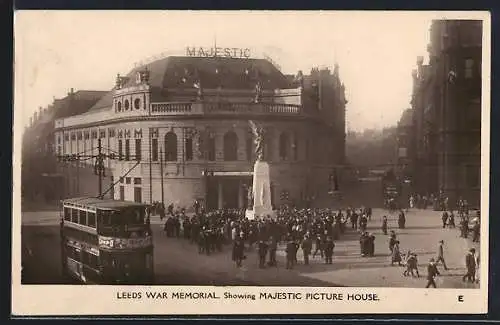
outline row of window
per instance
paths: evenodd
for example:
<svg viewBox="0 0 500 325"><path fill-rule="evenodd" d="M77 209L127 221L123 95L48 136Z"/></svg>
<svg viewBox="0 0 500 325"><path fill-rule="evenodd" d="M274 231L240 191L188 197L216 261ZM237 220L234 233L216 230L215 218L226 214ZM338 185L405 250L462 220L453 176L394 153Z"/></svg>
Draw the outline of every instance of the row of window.
<svg viewBox="0 0 500 325"><path fill-rule="evenodd" d="M122 101L118 100L115 101L115 108L117 112L132 110L131 105L128 99L125 99L122 105ZM142 108L146 108L143 104L142 106L142 102L140 98L136 98L133 102L133 108L136 110L138 110Z"/></svg>
<svg viewBox="0 0 500 325"><path fill-rule="evenodd" d="M160 146L158 137L151 139L151 161L157 161L162 160L167 162L178 161L178 136L173 132L168 132L164 138L164 144ZM111 159L115 159L129 161L131 160L142 161L142 139L137 138L135 139L119 139L117 142L117 151L110 150L109 155ZM289 134L284 132L279 135L279 159L283 161L294 160L299 160L299 148L297 140L290 137ZM239 139L235 132L229 131L223 137L223 160L228 161L238 161L238 155ZM214 137L210 137L205 140L205 144L201 143L199 150L200 158L212 161L216 161L216 142ZM184 159L187 161L193 161L195 153L195 144L192 138L189 137L184 139ZM255 144L252 136L247 136L245 143L246 160L251 161L255 158ZM264 159L272 160L273 154L271 145L266 141L264 144ZM306 139L305 146L305 155L306 159L310 159L310 142ZM131 149L131 141L135 142L134 152ZM59 155L62 148L58 147Z"/></svg>
<svg viewBox="0 0 500 325"><path fill-rule="evenodd" d="M113 128L109 128L107 134L105 129L97 131L98 130L88 131L79 131L68 133L68 132L64 134L64 140L69 142L70 138L73 141L78 140L82 140L96 139L98 138L103 139L107 136L110 138L114 138L118 134L119 138L125 137L126 138L131 136L132 132L131 130L118 130L118 132ZM134 138L142 138L142 129L135 129L133 133ZM57 135L57 143L61 145L61 137Z"/></svg>
<svg viewBox="0 0 500 325"><path fill-rule="evenodd" d="M64 207L64 221L68 221L85 226L96 228L96 214L93 212L91 212L74 208Z"/></svg>
<svg viewBox="0 0 500 325"><path fill-rule="evenodd" d="M237 154L239 145L238 137L235 132L230 131L225 134L223 138L223 159L226 161L235 161L239 159ZM298 160L298 146L297 141L291 142L288 134L282 133L279 138L279 156L281 160L289 160L291 159ZM178 161L177 134L170 132L165 135L164 146L164 160L169 161ZM207 139L206 150L206 157L208 161L216 161L216 149L214 136ZM189 161L193 159L193 138L186 138L184 143L185 147L185 160ZM254 156L254 143L253 138L249 136L246 140L246 157L250 162ZM151 139L152 161L159 161L159 148L158 139ZM264 149L264 156L272 156L271 147L265 142ZM308 151L308 146L306 143L306 151ZM119 151L121 146L119 142Z"/></svg>
<svg viewBox="0 0 500 325"><path fill-rule="evenodd" d="M99 270L99 260L98 256L92 254L86 251L78 249L74 247L67 245L66 248L66 256L78 262L80 262L91 268L95 270Z"/></svg>

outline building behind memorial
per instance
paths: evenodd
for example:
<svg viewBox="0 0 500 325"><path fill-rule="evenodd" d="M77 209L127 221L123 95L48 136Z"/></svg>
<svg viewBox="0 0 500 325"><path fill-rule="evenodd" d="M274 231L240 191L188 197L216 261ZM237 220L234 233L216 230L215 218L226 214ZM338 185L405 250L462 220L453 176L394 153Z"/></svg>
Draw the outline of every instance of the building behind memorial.
<svg viewBox="0 0 500 325"><path fill-rule="evenodd" d="M202 51L188 49L186 56L169 56L135 68L125 75L117 75L115 86L108 92L86 113L57 120L55 126L55 150L58 155L68 155L82 153L97 155L99 143L105 156L105 184L102 191L108 197L143 202L161 202L189 208L196 199L209 209L246 207L249 187L252 183L252 176L255 153L254 137L249 124L250 119L265 129L264 160L270 163L272 200L275 206L292 201L299 203L327 200L333 181L341 183L340 168L345 162L345 92L337 64L333 70L312 68L310 74L284 75L270 60L249 58L248 50L228 51L222 49ZM80 161L81 167L62 162L60 170L74 183L81 168L91 168L97 162L95 158ZM87 187L89 193L72 193L72 195L97 195L96 181L79 178L79 182L92 181Z"/></svg>
<svg viewBox="0 0 500 325"><path fill-rule="evenodd" d="M478 206L480 198L481 130L481 75L482 53L482 22L466 20L438 20L432 22L430 33L430 43L428 47L429 63L425 64L422 56L417 59L417 69L413 71L413 94L411 103L413 115L412 141L409 145L412 151L412 178L415 191L424 194L443 192L453 204L461 197L468 200L471 205Z"/></svg>

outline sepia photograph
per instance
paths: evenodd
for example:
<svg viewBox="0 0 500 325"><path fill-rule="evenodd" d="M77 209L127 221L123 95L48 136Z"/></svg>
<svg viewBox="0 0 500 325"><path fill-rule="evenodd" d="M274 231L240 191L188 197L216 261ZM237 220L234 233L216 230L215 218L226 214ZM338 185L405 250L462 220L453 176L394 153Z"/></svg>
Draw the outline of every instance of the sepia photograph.
<svg viewBox="0 0 500 325"><path fill-rule="evenodd" d="M110 299L199 299L261 300L290 299L295 293L280 293L272 288L301 288L301 300L377 300L377 289L411 288L433 293L450 289L487 294L488 239L489 107L489 15L482 12L443 13L419 12L119 11L17 11L15 22L15 115L13 221L13 286L45 288L120 287ZM350 298L339 298L333 288L365 288ZM144 287L178 288L174 291L139 292ZM265 289L260 291L229 291L231 287Z"/></svg>

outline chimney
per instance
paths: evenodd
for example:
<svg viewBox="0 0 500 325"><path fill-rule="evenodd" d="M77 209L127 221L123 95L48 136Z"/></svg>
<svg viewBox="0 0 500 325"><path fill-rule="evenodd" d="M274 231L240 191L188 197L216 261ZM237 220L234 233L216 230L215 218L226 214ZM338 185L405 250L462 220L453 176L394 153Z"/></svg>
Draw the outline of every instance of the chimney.
<svg viewBox="0 0 500 325"><path fill-rule="evenodd" d="M31 127L33 124L33 117L30 117L29 120L29 126Z"/></svg>

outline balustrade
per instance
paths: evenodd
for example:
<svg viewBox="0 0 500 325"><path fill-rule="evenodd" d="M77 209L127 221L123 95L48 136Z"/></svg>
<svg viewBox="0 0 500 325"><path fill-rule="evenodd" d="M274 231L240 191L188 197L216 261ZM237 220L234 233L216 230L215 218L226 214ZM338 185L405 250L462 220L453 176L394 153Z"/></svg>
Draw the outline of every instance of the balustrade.
<svg viewBox="0 0 500 325"><path fill-rule="evenodd" d="M220 113L225 114L229 113L236 114L289 114L296 115L301 114L301 107L298 105L269 103L238 103L216 102L206 102L202 103L151 103L151 114L156 115L199 114L216 114ZM192 107L196 104L196 108Z"/></svg>

